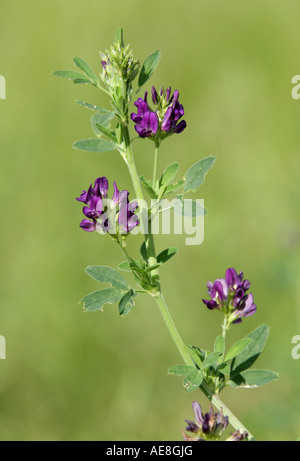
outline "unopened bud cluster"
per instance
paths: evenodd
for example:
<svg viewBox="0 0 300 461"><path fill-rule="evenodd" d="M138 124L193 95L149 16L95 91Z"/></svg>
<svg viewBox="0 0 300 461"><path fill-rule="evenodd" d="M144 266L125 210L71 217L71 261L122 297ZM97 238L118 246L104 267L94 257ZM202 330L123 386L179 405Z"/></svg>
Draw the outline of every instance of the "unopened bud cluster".
<svg viewBox="0 0 300 461"><path fill-rule="evenodd" d="M132 83L139 71L140 64L138 60L134 59L133 52L129 44L125 48L120 41L116 41L105 53L100 53L102 68L100 76L105 88L111 96L113 100L113 104L119 115L121 116L126 112L128 104L131 99L132 87Z"/></svg>

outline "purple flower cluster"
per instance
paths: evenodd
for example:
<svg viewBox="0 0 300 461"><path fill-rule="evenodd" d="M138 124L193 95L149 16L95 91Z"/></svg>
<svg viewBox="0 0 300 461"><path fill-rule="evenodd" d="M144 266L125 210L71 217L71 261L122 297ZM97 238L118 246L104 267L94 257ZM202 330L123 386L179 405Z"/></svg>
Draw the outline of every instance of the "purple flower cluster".
<svg viewBox="0 0 300 461"><path fill-rule="evenodd" d="M171 88L168 88L165 92L162 87L158 95L155 87L152 87L152 100L155 108L154 112L147 103L148 92L145 92L144 99L140 98L133 104L137 107L137 113L132 113L131 118L135 124L135 129L141 138L149 137L162 139L170 134L181 133L187 126L184 120L178 121L183 117L184 113L183 107L179 102L179 93L177 89L171 96Z"/></svg>
<svg viewBox="0 0 300 461"><path fill-rule="evenodd" d="M230 423L228 417L224 417L222 409L219 412L215 413L212 407L211 407L209 412L204 415L200 405L198 402L193 402L193 408L195 416L195 421L185 420L187 423L186 431L192 433L192 435L187 435L186 433L182 432L185 441L219 441L222 435ZM245 441L248 437L248 433L240 433L240 431L236 431L235 433L230 435L225 441Z"/></svg>
<svg viewBox="0 0 300 461"><path fill-rule="evenodd" d="M220 439L223 433L229 425L229 421L228 416L224 417L222 410L219 412L215 413L212 407L211 407L209 412L203 415L201 407L198 402L193 402L193 408L195 416L195 422L187 419L185 420L189 426L185 427L187 432L191 432L193 435L192 437L188 436L184 433L183 434L185 441L216 441Z"/></svg>
<svg viewBox="0 0 300 461"><path fill-rule="evenodd" d="M101 233L124 234L128 234L140 223L135 213L139 205L135 202L130 203L128 198L129 194L127 190L119 191L114 181L114 193L112 200L108 200L108 191L109 185L106 177L102 177L95 180L94 186L90 185L88 191L83 191L77 201L84 203L83 212L86 218L80 223L80 227L87 232L92 232L96 231Z"/></svg>
<svg viewBox="0 0 300 461"><path fill-rule="evenodd" d="M225 278L216 279L214 283L208 282L207 286L208 288L208 293L212 299L210 300L202 300L210 310L217 309L230 316L230 322L239 323L242 317L249 317L256 313L257 308L254 302L252 293L247 294L248 291L251 285L249 281L244 279L243 272L238 273L232 268L226 270Z"/></svg>

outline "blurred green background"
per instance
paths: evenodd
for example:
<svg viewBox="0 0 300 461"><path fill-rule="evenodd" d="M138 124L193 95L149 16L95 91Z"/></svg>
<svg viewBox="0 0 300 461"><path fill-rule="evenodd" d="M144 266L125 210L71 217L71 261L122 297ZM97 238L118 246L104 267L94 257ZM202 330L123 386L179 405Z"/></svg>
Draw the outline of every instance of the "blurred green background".
<svg viewBox="0 0 300 461"><path fill-rule="evenodd" d="M160 170L175 160L180 161L182 175L198 158L217 153L217 163L197 197L204 198L208 214L205 223L205 242L199 247L184 246L184 236L158 237L158 250L172 244L180 247L179 255L161 271L166 298L184 340L210 349L220 329L218 313L207 311L201 301L206 295L206 281L222 276L228 266L243 270L251 282L259 312L232 330L230 341L234 341L264 322L271 326L271 336L265 352L256 365L281 372L281 381L255 391L226 389L222 398L260 440L294 440L300 436L300 362L291 359L292 337L300 333L300 267L299 188L300 102L291 99L291 77L300 73L299 2L295 0L207 1L163 2L154 0L149 4L134 0L125 2L34 0L28 2L0 0L0 72L7 80L7 100L0 101L1 199L2 206L0 294L0 332L7 340L7 360L0 362L0 439L5 440L180 440L185 418L193 418L191 403L197 397L206 409L209 405L200 394L185 394L178 379L167 375L168 366L181 362L152 299L139 298L134 313L123 319L119 318L116 306L105 306L105 313L83 314L78 300L98 286L82 272L85 266L94 264L115 265L123 260L119 250L104 238L80 231L81 208L74 198L95 178L104 175L124 188L131 188L125 164L117 153L92 154L71 150L72 141L91 136L89 112L75 104L74 99L83 99L104 106L108 104L106 96L94 89L54 78L51 74L54 69L73 68L72 58L78 54L99 70L99 50L105 50L111 43L116 29L121 25L137 56L142 60L155 49L162 50L162 60L148 87L164 85L179 89L189 129L163 144L160 160ZM137 166L140 173L149 177L153 155L151 142L139 140L135 146ZM132 237L128 244L131 252L140 245L140 237Z"/></svg>

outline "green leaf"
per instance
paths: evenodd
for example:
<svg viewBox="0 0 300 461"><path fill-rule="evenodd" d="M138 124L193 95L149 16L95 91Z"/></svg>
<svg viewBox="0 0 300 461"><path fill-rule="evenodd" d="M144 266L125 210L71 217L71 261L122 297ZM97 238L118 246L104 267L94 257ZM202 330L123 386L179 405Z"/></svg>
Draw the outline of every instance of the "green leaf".
<svg viewBox="0 0 300 461"><path fill-rule="evenodd" d="M131 272L130 263L127 261L123 261L125 262L120 263L118 267L119 267L120 270L127 272Z"/></svg>
<svg viewBox="0 0 300 461"><path fill-rule="evenodd" d="M212 366L216 365L221 355L219 352L214 352L210 354L209 354L203 362L202 366L201 367L202 370L205 370Z"/></svg>
<svg viewBox="0 0 300 461"><path fill-rule="evenodd" d="M88 266L85 271L89 276L96 280L100 282L108 283L112 286L119 289L128 291L131 287L125 278L111 267L103 266Z"/></svg>
<svg viewBox="0 0 300 461"><path fill-rule="evenodd" d="M80 100L76 100L76 103L80 105L93 111L98 112L102 114L111 114L111 118L115 117L115 113L99 106L88 103Z"/></svg>
<svg viewBox="0 0 300 461"><path fill-rule="evenodd" d="M146 242L142 242L144 243L142 244L140 249L140 253L142 257L145 262L148 262L148 258L146 246Z"/></svg>
<svg viewBox="0 0 300 461"><path fill-rule="evenodd" d="M62 71L57 71L53 72L53 75L59 77L71 80L75 81L73 82L79 81L81 81L77 83L84 83L91 84L93 83L90 78L86 77L81 73L76 71L66 70Z"/></svg>
<svg viewBox="0 0 300 461"><path fill-rule="evenodd" d="M118 123L115 129L116 139L117 139L117 143L120 144L122 143L123 130L122 125L121 123Z"/></svg>
<svg viewBox="0 0 300 461"><path fill-rule="evenodd" d="M165 191L164 195L167 195L177 191L178 190L183 186L185 182L184 180L181 180L176 183L177 184L172 184L168 185Z"/></svg>
<svg viewBox="0 0 300 461"><path fill-rule="evenodd" d="M94 85L94 83L86 77L83 74L82 77L77 79L74 79L73 82L75 84L90 84Z"/></svg>
<svg viewBox="0 0 300 461"><path fill-rule="evenodd" d="M253 340L249 338L245 338L240 340L232 346L226 355L225 360L225 362L227 362L233 359L243 352L251 343L252 341Z"/></svg>
<svg viewBox="0 0 300 461"><path fill-rule="evenodd" d="M168 374L173 375L181 376L185 376L190 373L190 372L195 370L195 368L191 366L183 365L175 365L177 366L173 366L168 370Z"/></svg>
<svg viewBox="0 0 300 461"><path fill-rule="evenodd" d="M171 258L176 255L177 251L178 253L178 248L176 247L171 247L161 252L157 257L157 262L160 264L162 264L166 262Z"/></svg>
<svg viewBox="0 0 300 461"><path fill-rule="evenodd" d="M217 157L209 156L199 161L192 166L187 172L185 176L186 184L185 182L184 193L191 191L195 191L202 185L205 180L205 177L207 173L213 166Z"/></svg>
<svg viewBox="0 0 300 461"><path fill-rule="evenodd" d="M110 288L99 291L97 291L86 296L80 301L84 303L84 310L87 312L91 312L101 310L104 304L108 303L113 304L119 301L124 295L124 291L117 288Z"/></svg>
<svg viewBox="0 0 300 461"><path fill-rule="evenodd" d="M207 214L206 210L200 202L196 200L186 199L182 202L179 200L174 201L174 203L173 207L175 212L184 216L192 218L201 216L205 216Z"/></svg>
<svg viewBox="0 0 300 461"><path fill-rule="evenodd" d="M230 373L230 366L224 362L225 363L221 363L217 368L217 371L222 373L224 375L229 375Z"/></svg>
<svg viewBox="0 0 300 461"><path fill-rule="evenodd" d="M126 293L120 301L119 306L119 314L124 317L132 310L135 305L134 298L136 295L136 293L131 289Z"/></svg>
<svg viewBox="0 0 300 461"><path fill-rule="evenodd" d="M231 379L228 383L231 387L246 388L250 388L254 389L276 381L279 379L279 374L272 371L266 370L248 370L238 374L231 378Z"/></svg>
<svg viewBox="0 0 300 461"><path fill-rule="evenodd" d="M184 379L183 384L184 387L187 392L192 392L198 389L202 383L204 378L204 377L201 371L199 370L194 369L194 370L187 374Z"/></svg>
<svg viewBox="0 0 300 461"><path fill-rule="evenodd" d="M141 69L139 76L139 80L138 82L139 88L143 86L150 78L158 65L161 55L159 50L157 50L147 57Z"/></svg>
<svg viewBox="0 0 300 461"><path fill-rule="evenodd" d="M97 123L96 124L96 128L100 134L102 134L106 136L110 139L115 143L117 142L116 136L114 131L111 130Z"/></svg>
<svg viewBox="0 0 300 461"><path fill-rule="evenodd" d="M159 184L160 187L169 185L176 175L180 165L180 164L176 162L172 164L165 170L160 179Z"/></svg>
<svg viewBox="0 0 300 461"><path fill-rule="evenodd" d="M84 72L87 77L93 81L96 86L99 86L99 80L96 74L86 61L79 57L75 57L73 60L74 64L81 70Z"/></svg>
<svg viewBox="0 0 300 461"><path fill-rule="evenodd" d="M218 336L215 342L214 349L214 351L219 353L219 354L223 355L225 350L225 340L223 336Z"/></svg>
<svg viewBox="0 0 300 461"><path fill-rule="evenodd" d="M110 151L115 150L116 147L115 144L109 141L99 138L87 138L89 139L84 139L76 142L73 144L73 148L79 150L89 152L96 152L94 153L106 152Z"/></svg>
<svg viewBox="0 0 300 461"><path fill-rule="evenodd" d="M113 112L103 113L102 114L97 112L91 118L91 125L94 132L96 136L98 136L102 134L102 130L107 128L110 126L110 122L115 115Z"/></svg>
<svg viewBox="0 0 300 461"><path fill-rule="evenodd" d="M114 42L115 43L120 43L121 48L124 48L123 30L122 28L119 28L116 33L115 35Z"/></svg>
<svg viewBox="0 0 300 461"><path fill-rule="evenodd" d="M270 331L269 327L265 325L261 325L246 337L252 339L252 341L249 345L234 361L232 365L232 374L241 372L251 367L255 362L263 351L268 339Z"/></svg>
<svg viewBox="0 0 300 461"><path fill-rule="evenodd" d="M157 195L154 190L153 190L151 181L147 180L144 176L141 176L140 179L146 191L150 197L150 198L155 199L157 198Z"/></svg>
<svg viewBox="0 0 300 461"><path fill-rule="evenodd" d="M205 351L195 346L185 346L185 347L189 353L192 359L199 368L203 367L202 366L202 364L205 358Z"/></svg>

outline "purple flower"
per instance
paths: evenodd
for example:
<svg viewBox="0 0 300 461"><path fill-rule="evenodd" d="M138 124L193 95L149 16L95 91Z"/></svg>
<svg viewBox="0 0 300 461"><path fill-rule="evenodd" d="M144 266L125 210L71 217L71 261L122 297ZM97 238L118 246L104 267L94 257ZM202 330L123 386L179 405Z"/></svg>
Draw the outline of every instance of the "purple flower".
<svg viewBox="0 0 300 461"><path fill-rule="evenodd" d="M151 111L147 103L147 97L148 93L146 91L144 99L140 98L134 103L138 110L137 114L133 113L131 115L131 119L136 123L135 128L140 137L148 137L155 136L157 132L158 128L158 118L155 112Z"/></svg>
<svg viewBox="0 0 300 461"><path fill-rule="evenodd" d="M218 279L213 283L209 281L207 285L209 294L211 298L210 300L203 300L204 303L210 310L217 309L223 312L228 317L229 323L237 323L241 322L242 317L249 317L256 313L257 308L254 302L253 296L251 293L247 293L251 285L249 281L245 279L242 271L238 274L232 267L226 270L225 278Z"/></svg>
<svg viewBox="0 0 300 461"><path fill-rule="evenodd" d="M186 122L183 120L177 124L180 118L184 115L184 111L183 106L179 103L178 99L179 97L179 93L176 89L171 99L172 104L168 108L165 114L161 127L162 131L177 133L182 132L186 127Z"/></svg>
<svg viewBox="0 0 300 461"><path fill-rule="evenodd" d="M113 234L128 234L140 223L135 213L139 205L135 202L130 203L128 198L129 194L127 190L119 191L114 181L114 194L112 200L108 201L108 191L109 185L106 177L96 178L94 185L89 187L88 191L83 191L80 196L76 200L85 204L82 211L86 218L80 223L80 227L87 232L93 232L95 231L104 233L109 232Z"/></svg>
<svg viewBox="0 0 300 461"><path fill-rule="evenodd" d="M137 211L138 206L137 202L132 202L130 203L128 198L129 194L128 190L118 191L116 183L114 183L115 192L112 200L114 204L118 205L119 210L118 217L119 233L123 234L127 234L131 232L139 223L138 217L135 214L136 209Z"/></svg>
<svg viewBox="0 0 300 461"><path fill-rule="evenodd" d="M209 412L203 415L201 407L198 402L193 402L193 408L195 416L195 421L185 420L187 423L186 431L191 432L194 436L188 436L183 432L184 439L188 441L213 441L220 440L221 436L228 426L229 422L228 416L224 417L222 409L220 412L215 413L212 407L211 407Z"/></svg>
<svg viewBox="0 0 300 461"><path fill-rule="evenodd" d="M178 121L183 117L184 113L183 106L178 102L179 94L177 89L171 97L171 87L164 91L163 86L158 94L157 90L152 86L152 101L154 105L154 111L150 108L147 102L148 92L145 93L144 99L140 98L134 103L137 108L137 113L132 113L131 118L135 124L135 129L140 137L148 137L154 139L163 139L168 136L175 133L181 133L186 127L186 123L184 120Z"/></svg>

